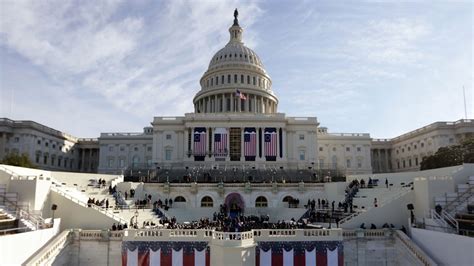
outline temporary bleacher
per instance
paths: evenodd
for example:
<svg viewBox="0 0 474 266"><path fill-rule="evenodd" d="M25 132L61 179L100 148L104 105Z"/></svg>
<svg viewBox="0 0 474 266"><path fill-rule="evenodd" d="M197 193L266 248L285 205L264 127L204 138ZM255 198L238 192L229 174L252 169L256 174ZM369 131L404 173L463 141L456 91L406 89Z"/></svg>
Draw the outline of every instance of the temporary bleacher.
<svg viewBox="0 0 474 266"><path fill-rule="evenodd" d="M457 191L453 193L447 193L442 196L435 197L435 206L441 206L440 210L431 210L431 218L441 226L439 227L445 228L445 232L455 232L463 235L474 236L474 176L470 176L467 183L457 184Z"/></svg>

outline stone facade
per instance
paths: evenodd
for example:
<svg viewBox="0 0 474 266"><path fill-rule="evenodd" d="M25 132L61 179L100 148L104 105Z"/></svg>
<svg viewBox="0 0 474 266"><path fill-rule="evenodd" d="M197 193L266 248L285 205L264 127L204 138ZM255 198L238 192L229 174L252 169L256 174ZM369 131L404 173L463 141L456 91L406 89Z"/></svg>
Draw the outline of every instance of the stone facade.
<svg viewBox="0 0 474 266"><path fill-rule="evenodd" d="M439 148L454 145L460 144L463 139L469 138L474 136L474 120L465 119L452 122L437 122L404 134L392 139L373 139L371 145L372 168L374 173L415 171L419 170L421 161L427 156L433 155Z"/></svg>
<svg viewBox="0 0 474 266"><path fill-rule="evenodd" d="M370 152L371 146L371 139L369 133L328 133L327 128L321 127L318 130L318 165L332 165L332 168L343 168L346 175L353 174L371 173L371 156Z"/></svg>
<svg viewBox="0 0 474 266"><path fill-rule="evenodd" d="M153 129L147 126L142 133L101 133L101 134L98 140L100 146L99 163L99 173L122 174L125 169L130 168L151 169L153 165L152 161Z"/></svg>
<svg viewBox="0 0 474 266"><path fill-rule="evenodd" d="M23 154L27 154L31 161L41 169L60 171L68 171L97 172L97 168L98 158L97 159L98 149L97 140L93 139L81 139L32 121L16 121L5 118L0 118L0 160L10 153Z"/></svg>

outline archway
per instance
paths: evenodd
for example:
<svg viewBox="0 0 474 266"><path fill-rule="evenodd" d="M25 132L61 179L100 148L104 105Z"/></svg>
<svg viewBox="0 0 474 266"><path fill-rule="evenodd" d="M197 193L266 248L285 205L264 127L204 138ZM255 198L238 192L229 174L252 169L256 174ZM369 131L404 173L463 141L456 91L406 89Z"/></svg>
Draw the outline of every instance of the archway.
<svg viewBox="0 0 474 266"><path fill-rule="evenodd" d="M244 201L242 197L239 193L235 192L233 192L226 196L225 201L226 202L224 202L231 217L235 217L237 216L244 211L245 205Z"/></svg>

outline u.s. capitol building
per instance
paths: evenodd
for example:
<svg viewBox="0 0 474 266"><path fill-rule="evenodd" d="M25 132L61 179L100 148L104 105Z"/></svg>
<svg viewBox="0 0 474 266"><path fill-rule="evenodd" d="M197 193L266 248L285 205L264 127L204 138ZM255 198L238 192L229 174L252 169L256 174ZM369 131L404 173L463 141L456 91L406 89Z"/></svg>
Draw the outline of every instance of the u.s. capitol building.
<svg viewBox="0 0 474 266"><path fill-rule="evenodd" d="M373 140L368 133L347 133L335 134L320 126L316 117L290 117L278 112L279 99L272 89L272 81L258 55L243 44L243 31L236 16L229 30L230 36L229 42L212 57L207 70L200 80L201 88L193 98L194 112L180 117L154 117L150 127L145 127L142 133L102 133L98 139L83 139L74 137L31 121L16 121L5 118L0 119L0 159L10 153L26 153L40 169L109 173L120 173L124 171L150 176L158 169L262 169L311 171L314 177L345 175L418 170L423 157L434 154L441 147L458 143L461 139L474 135L474 122L470 120L460 120L456 122L437 122L390 140Z"/></svg>

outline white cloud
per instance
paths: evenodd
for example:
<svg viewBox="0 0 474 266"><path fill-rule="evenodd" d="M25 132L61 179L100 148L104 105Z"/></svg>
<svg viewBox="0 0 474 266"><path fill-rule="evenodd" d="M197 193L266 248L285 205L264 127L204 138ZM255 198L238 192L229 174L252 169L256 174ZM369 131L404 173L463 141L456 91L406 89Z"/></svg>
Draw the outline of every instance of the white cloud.
<svg viewBox="0 0 474 266"><path fill-rule="evenodd" d="M180 115L184 112L192 110L192 97L200 89L198 81L213 54L227 42L228 36L227 28L232 24L233 7L237 5L237 1L172 1L161 3L152 1L140 7L146 9L151 8L154 12L141 12L139 16L121 12L129 3L120 1L82 2L67 1L51 2L2 2L1 41L3 45L23 56L39 67L53 79L74 91L80 90L101 95L110 103L123 110L136 115L144 115L149 119L154 115L170 114ZM257 4L251 3L240 8L240 19L248 30L261 12ZM256 45L256 39L245 36L245 40Z"/></svg>
<svg viewBox="0 0 474 266"><path fill-rule="evenodd" d="M369 60L379 63L389 63L393 64L402 63L412 63L424 58L424 53L420 50L417 42L430 33L430 28L421 20L401 18L393 19L371 20L365 26L355 30L352 34L352 36L348 41L348 48L355 53L358 58L365 57Z"/></svg>

